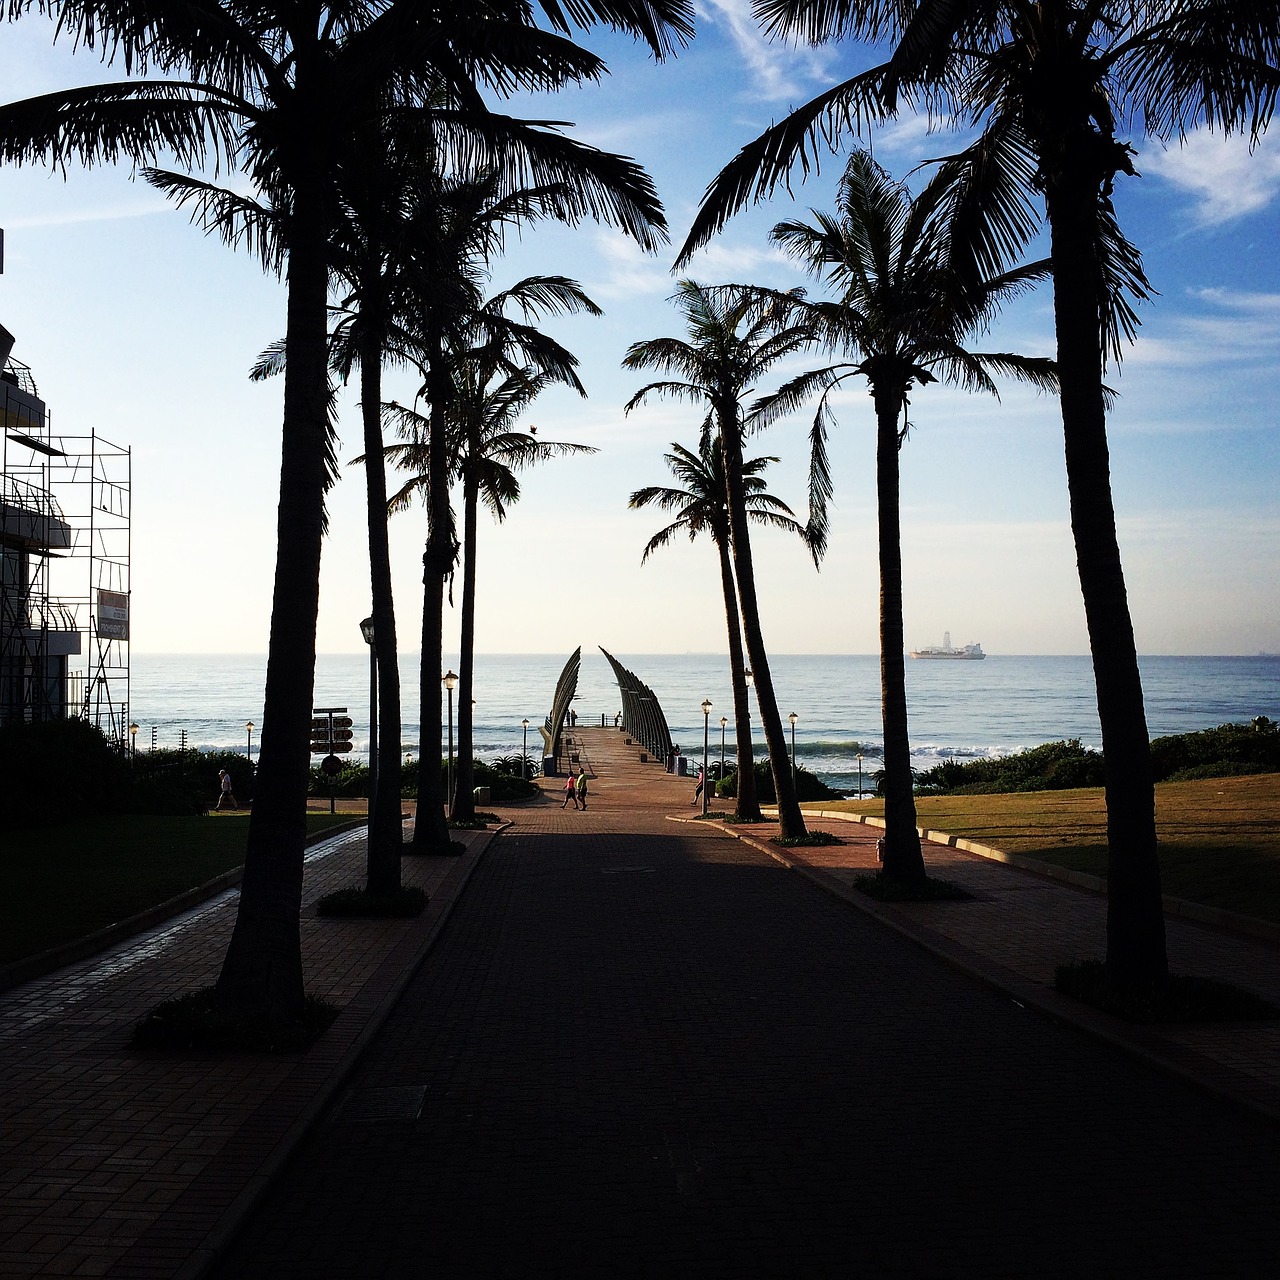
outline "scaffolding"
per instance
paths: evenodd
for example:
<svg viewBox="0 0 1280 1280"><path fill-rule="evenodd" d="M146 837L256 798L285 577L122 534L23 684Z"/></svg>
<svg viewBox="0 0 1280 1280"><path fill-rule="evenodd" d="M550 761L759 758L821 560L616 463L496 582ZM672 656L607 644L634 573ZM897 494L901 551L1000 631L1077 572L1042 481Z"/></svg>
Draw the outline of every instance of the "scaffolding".
<svg viewBox="0 0 1280 1280"><path fill-rule="evenodd" d="M0 577L0 723L79 716L98 726L108 739L123 748L128 746L130 665L131 452L94 434L56 434L29 368L7 354L13 340L0 328L0 548L3 552L3 573Z"/></svg>

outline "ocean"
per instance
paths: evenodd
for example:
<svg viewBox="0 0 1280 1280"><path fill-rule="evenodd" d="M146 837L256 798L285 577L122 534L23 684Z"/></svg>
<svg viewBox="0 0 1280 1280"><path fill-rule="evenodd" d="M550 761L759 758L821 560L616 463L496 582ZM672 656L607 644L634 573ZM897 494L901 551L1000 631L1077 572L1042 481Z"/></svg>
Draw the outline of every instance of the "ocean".
<svg viewBox="0 0 1280 1280"><path fill-rule="evenodd" d="M989 656L983 662L906 661L912 751L916 768L925 770L943 759L995 756L1067 737L1100 746L1090 659L1082 656ZM184 730L189 747L245 750L247 721L254 722L253 751L256 756L261 728L265 655L133 655L131 717L139 726L137 750L177 747ZM775 655L770 660L781 715L796 712L795 743L797 760L837 789L855 790L861 752L865 780L880 764L879 660L875 655ZM1159 657L1141 658L1148 727L1153 738L1265 715L1280 721L1280 657ZM554 689L568 655L480 655L476 656L475 747L482 759L521 752L523 718L529 719L528 751L535 759L543 753L537 729L549 712ZM702 754L702 700L711 698L710 752L718 760L722 717L727 716L726 750L733 755L732 701L727 656L703 654L614 654L658 696L674 740L690 754ZM366 653L318 656L313 705L347 707L355 725L352 759L368 759L369 660ZM580 723L611 723L622 707L610 667L599 651L584 646L575 709ZM401 657L404 749L417 757L420 747L417 654ZM758 719L753 715L757 756L766 754ZM457 670L457 654L445 656L446 665Z"/></svg>

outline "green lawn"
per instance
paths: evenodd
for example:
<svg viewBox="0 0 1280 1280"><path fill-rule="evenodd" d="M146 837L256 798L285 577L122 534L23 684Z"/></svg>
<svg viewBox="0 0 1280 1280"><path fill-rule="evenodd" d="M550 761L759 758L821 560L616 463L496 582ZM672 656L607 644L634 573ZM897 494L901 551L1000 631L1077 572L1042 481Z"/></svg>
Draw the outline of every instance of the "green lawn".
<svg viewBox="0 0 1280 1280"><path fill-rule="evenodd" d="M1280 775L1272 774L1157 784L1156 801L1163 891L1176 897L1280 922ZM1022 854L1101 876L1106 874L1105 812L1101 788L993 795L916 797L919 825L965 837L1015 855ZM882 801L849 801L805 806L883 815Z"/></svg>
<svg viewBox="0 0 1280 1280"><path fill-rule="evenodd" d="M242 864L249 816L239 813L198 817L110 815L48 828L6 832L0 863L0 965L94 932L141 912ZM350 820L346 814L331 817L327 814L308 814L309 832Z"/></svg>

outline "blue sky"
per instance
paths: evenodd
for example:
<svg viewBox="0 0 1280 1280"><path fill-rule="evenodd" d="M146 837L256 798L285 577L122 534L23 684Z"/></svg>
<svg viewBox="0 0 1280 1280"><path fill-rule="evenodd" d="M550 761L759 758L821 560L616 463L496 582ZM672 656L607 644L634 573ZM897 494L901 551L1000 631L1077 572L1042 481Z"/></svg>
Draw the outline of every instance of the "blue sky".
<svg viewBox="0 0 1280 1280"><path fill-rule="evenodd" d="M247 382L253 357L284 330L284 289L246 257L210 240L124 168L56 176L34 169L0 171L0 223L7 231L0 311L53 414L55 432L97 433L133 450L133 641L136 652L264 652L267 642L278 486L280 386ZM1142 309L1142 331L1112 383L1121 393L1109 427L1121 544L1140 653L1280 652L1277 406L1280 402L1280 136L1256 148L1200 133L1172 151L1137 141L1141 180L1120 180L1117 207L1160 295ZM530 230L495 268L496 284L536 270L574 275L607 313L552 326L579 358L590 399L549 394L528 415L542 437L591 443L600 453L527 472L524 496L503 526L481 525L478 648L491 652L568 652L580 643L625 653L724 650L723 617L712 548L683 542L639 564L658 515L626 509L631 489L667 480L662 454L674 439L692 445L700 418L688 408L659 402L625 417L621 407L644 380L618 367L629 342L680 332L669 298L673 250L648 258L610 229L587 226ZM991 654L1088 652L1070 535L1057 405L1015 386L997 401L930 386L915 395L901 472L907 645L979 641ZM573 121L579 138L638 158L655 177L678 246L714 173L765 126L867 57L860 49L793 50L764 43L750 21L748 0L701 0L695 44L672 63L656 67L624 39L587 36L613 72L603 85L524 105L529 114ZM838 405L832 547L819 573L796 541L764 533L755 545L767 644L778 652L874 652L877 636L872 417L869 398L852 389ZM688 275L708 283L743 281L788 287L805 281L766 241L773 223L828 204L842 163L833 156L817 179L737 218L691 265ZM332 497L317 646L328 653L361 649L357 623L368 611L362 472L347 467ZM41 19L0 26L5 101L107 77L95 58L52 47ZM416 648L424 516L418 509L392 520L399 628L405 649ZM750 451L781 456L769 479L798 512L804 503L807 422L797 419L753 440ZM986 346L1053 354L1048 289L1008 310ZM871 138L878 160L899 177L949 144L907 118ZM343 462L361 451L355 396L345 395L341 425ZM387 394L411 401L416 379L392 372Z"/></svg>

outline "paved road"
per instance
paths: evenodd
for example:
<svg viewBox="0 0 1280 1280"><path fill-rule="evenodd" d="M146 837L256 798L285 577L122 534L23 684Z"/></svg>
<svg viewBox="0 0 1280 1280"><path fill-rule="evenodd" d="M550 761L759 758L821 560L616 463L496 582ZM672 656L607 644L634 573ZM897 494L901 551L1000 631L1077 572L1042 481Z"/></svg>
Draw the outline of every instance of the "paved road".
<svg viewBox="0 0 1280 1280"><path fill-rule="evenodd" d="M217 1273L223 1276L920 1276L1272 1275L1279 1269L1280 1137L1273 1127L1147 1069L974 983L740 842L640 815L619 835L594 806L586 815L545 805L492 845L437 946L369 1051L342 1103L316 1129Z"/></svg>

